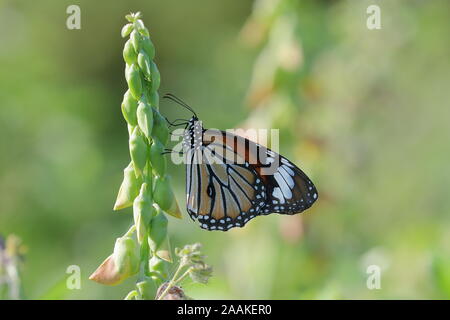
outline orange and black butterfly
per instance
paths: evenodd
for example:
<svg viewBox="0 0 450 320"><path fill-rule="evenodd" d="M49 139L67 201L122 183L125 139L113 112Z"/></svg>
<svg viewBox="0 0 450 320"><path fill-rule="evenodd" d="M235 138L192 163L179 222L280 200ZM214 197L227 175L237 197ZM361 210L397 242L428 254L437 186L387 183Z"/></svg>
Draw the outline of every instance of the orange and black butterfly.
<svg viewBox="0 0 450 320"><path fill-rule="evenodd" d="M184 158L186 166L186 184L187 210L191 218L198 221L201 228L208 230L217 230L226 231L235 227L242 227L249 221L258 216L274 213L293 215L309 208L318 198L318 192L314 185L307 175L289 160L270 149L237 135L223 131L204 128L192 108L174 96L169 94L164 97L174 100L190 110L194 115L190 120L183 123L185 127L182 144Z"/></svg>

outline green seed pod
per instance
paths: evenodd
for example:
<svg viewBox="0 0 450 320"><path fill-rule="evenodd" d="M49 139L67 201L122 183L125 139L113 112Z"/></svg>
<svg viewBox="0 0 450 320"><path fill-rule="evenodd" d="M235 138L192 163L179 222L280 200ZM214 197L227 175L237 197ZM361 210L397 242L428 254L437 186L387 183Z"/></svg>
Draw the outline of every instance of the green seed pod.
<svg viewBox="0 0 450 320"><path fill-rule="evenodd" d="M126 208L132 206L134 199L138 196L140 187L142 183L142 179L136 177L132 161L124 170L124 176L123 181L120 187L116 201L113 210L118 210Z"/></svg>
<svg viewBox="0 0 450 320"><path fill-rule="evenodd" d="M140 260L136 252L136 244L134 240L130 237L123 237L117 239L115 245L113 255L114 263L116 267L118 272L123 275L124 274L131 276L137 273L139 269Z"/></svg>
<svg viewBox="0 0 450 320"><path fill-rule="evenodd" d="M160 176L164 176L166 172L166 161L165 156L161 154L164 152L164 147L160 141L158 140L154 140L153 143L150 148L150 162L153 170Z"/></svg>
<svg viewBox="0 0 450 320"><path fill-rule="evenodd" d="M155 56L155 48L149 36L143 36L141 40L142 48L147 54L150 60L153 60Z"/></svg>
<svg viewBox="0 0 450 320"><path fill-rule="evenodd" d="M160 247L163 243L167 235L167 230L168 220L162 210L158 208L157 213L152 219L150 223L149 231L148 236L148 243L150 248L152 252L156 252Z"/></svg>
<svg viewBox="0 0 450 320"><path fill-rule="evenodd" d="M121 107L123 115L128 124L132 126L136 126L137 124L137 118L136 111L137 113L138 102L133 96L130 91L131 90L127 90L127 91L124 95L123 101Z"/></svg>
<svg viewBox="0 0 450 320"><path fill-rule="evenodd" d="M131 65L126 70L126 79L131 93L133 97L137 100L141 99L142 93L142 82L140 72L138 67L135 63Z"/></svg>
<svg viewBox="0 0 450 320"><path fill-rule="evenodd" d="M159 89L160 83L160 74L158 69L156 65L152 60L151 63L150 67L151 75L151 83L150 90L152 93L157 91Z"/></svg>
<svg viewBox="0 0 450 320"><path fill-rule="evenodd" d="M129 24L127 24L122 28L121 32L121 36L124 38L128 36L131 32L133 30L133 26L130 22Z"/></svg>
<svg viewBox="0 0 450 320"><path fill-rule="evenodd" d="M155 179L154 196L154 200L159 206L162 210L171 215L177 218L181 218L181 213L180 211L174 195L171 188L169 178L167 177L158 177L158 175Z"/></svg>
<svg viewBox="0 0 450 320"><path fill-rule="evenodd" d="M149 36L149 32L147 28L144 25L143 21L140 19L139 19L135 21L135 25L137 30L138 30L141 35L145 36Z"/></svg>
<svg viewBox="0 0 450 320"><path fill-rule="evenodd" d="M135 52L139 52L140 50L140 43L141 37L137 31L135 30L134 29L131 33L130 38L131 41L135 50Z"/></svg>
<svg viewBox="0 0 450 320"><path fill-rule="evenodd" d="M137 111L137 120L139 127L144 134L149 140L151 137L153 126L153 112L151 106L146 102L141 101L138 106Z"/></svg>
<svg viewBox="0 0 450 320"><path fill-rule="evenodd" d="M139 67L140 67L142 72L143 72L145 78L149 80L151 79L151 75L150 64L151 62L148 57L144 50L141 50L138 55L137 59Z"/></svg>
<svg viewBox="0 0 450 320"><path fill-rule="evenodd" d="M132 44L131 40L127 40L124 46L123 55L123 57L125 61L128 65L131 65L137 62L137 54Z"/></svg>
<svg viewBox="0 0 450 320"><path fill-rule="evenodd" d="M149 149L147 144L144 139L144 137L140 134L138 126L133 131L129 139L129 144L130 154L133 164L136 175L137 178L141 176L147 162L147 157Z"/></svg>
<svg viewBox="0 0 450 320"><path fill-rule="evenodd" d="M156 209L152 206L153 202L150 193L149 187L147 183L143 183L140 190L139 194L134 201L133 206L133 213L136 230L138 241L140 243L145 240L147 233L148 228L150 224L152 217L156 212Z"/></svg>
<svg viewBox="0 0 450 320"><path fill-rule="evenodd" d="M158 140L164 145L168 142L169 136L169 131L165 118L155 109L153 109L153 113L154 123L152 134L153 137Z"/></svg>

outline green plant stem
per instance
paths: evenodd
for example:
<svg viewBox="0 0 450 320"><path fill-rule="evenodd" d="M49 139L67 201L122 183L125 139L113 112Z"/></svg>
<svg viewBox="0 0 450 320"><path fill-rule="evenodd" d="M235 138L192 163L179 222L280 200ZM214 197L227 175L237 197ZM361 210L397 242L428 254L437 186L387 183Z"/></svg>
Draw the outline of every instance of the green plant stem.
<svg viewBox="0 0 450 320"><path fill-rule="evenodd" d="M191 266L190 268L187 269L183 275L178 278L175 282L175 284L180 283L185 279L183 278L186 278L192 270Z"/></svg>
<svg viewBox="0 0 450 320"><path fill-rule="evenodd" d="M139 281L141 281L145 279L146 278L144 277L149 275L148 265L149 255L149 247L147 239L146 239L142 242L140 250L141 254L140 268ZM147 237L148 236L144 237L147 238Z"/></svg>
<svg viewBox="0 0 450 320"><path fill-rule="evenodd" d="M177 269L172 278L165 289L158 298L158 300L162 300L167 294L171 288L179 282L179 278L178 280L177 278L179 274L186 265L181 263L180 264ZM180 278L180 279L184 277L185 275L183 274ZM188 270L189 272L189 269Z"/></svg>

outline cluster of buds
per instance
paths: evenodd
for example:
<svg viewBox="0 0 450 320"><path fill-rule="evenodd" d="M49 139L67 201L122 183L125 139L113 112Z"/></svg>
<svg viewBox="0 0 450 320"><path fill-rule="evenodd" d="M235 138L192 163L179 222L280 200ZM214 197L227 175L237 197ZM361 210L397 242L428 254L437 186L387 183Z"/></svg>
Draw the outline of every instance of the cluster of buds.
<svg viewBox="0 0 450 320"><path fill-rule="evenodd" d="M175 253L179 260L178 267L171 280L162 284L158 289L156 298L159 300L185 300L190 298L185 295L183 289L179 285L188 275L192 281L199 283L206 284L212 275L212 267L208 265L204 262L205 257L201 252L201 245L197 243L190 245L186 245L181 249L176 248Z"/></svg>
<svg viewBox="0 0 450 320"><path fill-rule="evenodd" d="M127 234L116 241L114 251L89 278L103 284L118 284L127 278L140 272L139 282L135 291L130 292L129 297L150 298L150 287L158 287L167 277L167 262L171 262L169 244L167 236L167 214L181 219L181 214L172 190L169 177L166 171L166 159L162 154L169 139L169 131L165 118L159 113L159 98L160 74L154 60L155 50L148 31L141 19L140 12L125 16L129 23L124 26L121 33L124 38L129 37L124 46L123 55L126 65L125 76L128 86L121 105L122 112L128 127L129 137L130 162L124 170L124 175L113 210L120 210L129 207L133 208L134 225ZM136 232L136 241L131 235Z"/></svg>
<svg viewBox="0 0 450 320"><path fill-rule="evenodd" d="M206 264L204 261L205 256L201 252L201 244L197 243L196 244L188 245L181 249L176 248L175 253L180 259L180 263L183 265L188 266L189 270L189 275L194 282L206 284L211 276L212 274L212 267Z"/></svg>

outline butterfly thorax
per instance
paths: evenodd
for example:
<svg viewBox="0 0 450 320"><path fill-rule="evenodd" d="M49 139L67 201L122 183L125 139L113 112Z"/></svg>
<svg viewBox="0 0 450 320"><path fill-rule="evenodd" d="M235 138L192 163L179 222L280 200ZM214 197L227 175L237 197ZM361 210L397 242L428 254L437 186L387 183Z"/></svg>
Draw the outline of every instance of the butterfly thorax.
<svg viewBox="0 0 450 320"><path fill-rule="evenodd" d="M202 140L203 130L202 122L195 116L193 116L189 121L186 127L186 129L183 135L183 148L185 151L190 150L195 150L199 149L202 144Z"/></svg>

